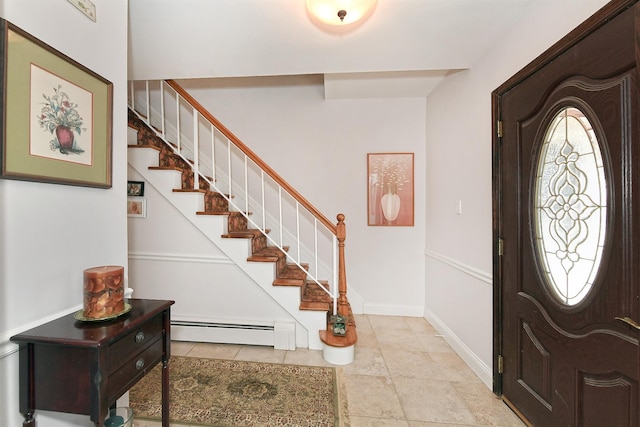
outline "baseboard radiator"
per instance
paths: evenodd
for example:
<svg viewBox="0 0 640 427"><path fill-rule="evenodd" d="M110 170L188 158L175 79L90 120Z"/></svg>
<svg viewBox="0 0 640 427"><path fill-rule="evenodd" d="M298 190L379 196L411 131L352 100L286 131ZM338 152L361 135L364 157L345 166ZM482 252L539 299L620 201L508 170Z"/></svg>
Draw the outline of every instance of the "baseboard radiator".
<svg viewBox="0 0 640 427"><path fill-rule="evenodd" d="M200 321L171 320L171 339L175 341L185 341L232 344L271 346L280 350L296 350L295 322L276 322L272 325L235 324Z"/></svg>

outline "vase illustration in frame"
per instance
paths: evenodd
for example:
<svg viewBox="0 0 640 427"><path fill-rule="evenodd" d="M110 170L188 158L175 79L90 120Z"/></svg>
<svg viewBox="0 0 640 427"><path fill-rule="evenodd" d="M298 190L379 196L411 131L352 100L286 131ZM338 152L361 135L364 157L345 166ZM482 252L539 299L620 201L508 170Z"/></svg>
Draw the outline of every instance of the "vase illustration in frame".
<svg viewBox="0 0 640 427"><path fill-rule="evenodd" d="M414 153L368 153L367 158L368 188L367 197L368 201L367 212L369 226L414 226Z"/></svg>

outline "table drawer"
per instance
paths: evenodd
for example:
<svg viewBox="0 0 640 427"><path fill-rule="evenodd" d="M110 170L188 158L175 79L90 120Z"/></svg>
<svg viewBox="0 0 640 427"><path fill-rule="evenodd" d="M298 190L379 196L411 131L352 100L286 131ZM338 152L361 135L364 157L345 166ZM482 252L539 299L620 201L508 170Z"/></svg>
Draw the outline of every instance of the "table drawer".
<svg viewBox="0 0 640 427"><path fill-rule="evenodd" d="M163 321L162 316L155 316L146 322L125 335L120 339L110 344L108 352L108 359L107 363L109 374L120 368L125 361L135 355L142 351L162 335L163 327Z"/></svg>
<svg viewBox="0 0 640 427"><path fill-rule="evenodd" d="M162 358L164 351L163 339L158 339L151 343L147 349L128 360L115 372L110 375L108 381L107 390L109 396L120 396L125 392L143 376L151 370Z"/></svg>

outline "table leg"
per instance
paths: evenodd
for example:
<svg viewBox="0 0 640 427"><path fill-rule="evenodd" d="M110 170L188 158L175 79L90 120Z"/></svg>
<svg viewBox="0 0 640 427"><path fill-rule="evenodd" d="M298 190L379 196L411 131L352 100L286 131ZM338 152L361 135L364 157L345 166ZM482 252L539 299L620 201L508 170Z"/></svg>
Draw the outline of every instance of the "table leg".
<svg viewBox="0 0 640 427"><path fill-rule="evenodd" d="M169 390L169 370L168 359L162 361L163 365L162 370L162 427L169 427L169 405L170 401Z"/></svg>

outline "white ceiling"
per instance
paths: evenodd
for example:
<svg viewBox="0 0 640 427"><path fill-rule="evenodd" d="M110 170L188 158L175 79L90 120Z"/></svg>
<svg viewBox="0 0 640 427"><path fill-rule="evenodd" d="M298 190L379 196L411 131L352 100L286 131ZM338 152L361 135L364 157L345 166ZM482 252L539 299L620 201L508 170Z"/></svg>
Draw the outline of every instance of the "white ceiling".
<svg viewBox="0 0 640 427"><path fill-rule="evenodd" d="M369 19L350 32L332 33L315 25L307 16L304 0L129 0L130 25L129 38L129 78L133 80L170 78L174 79L325 74L325 93L328 98L371 96L371 88L376 87L374 96L425 96L448 72L469 68L488 49L498 42L508 24L522 17L530 3L551 0L380 0Z"/></svg>

